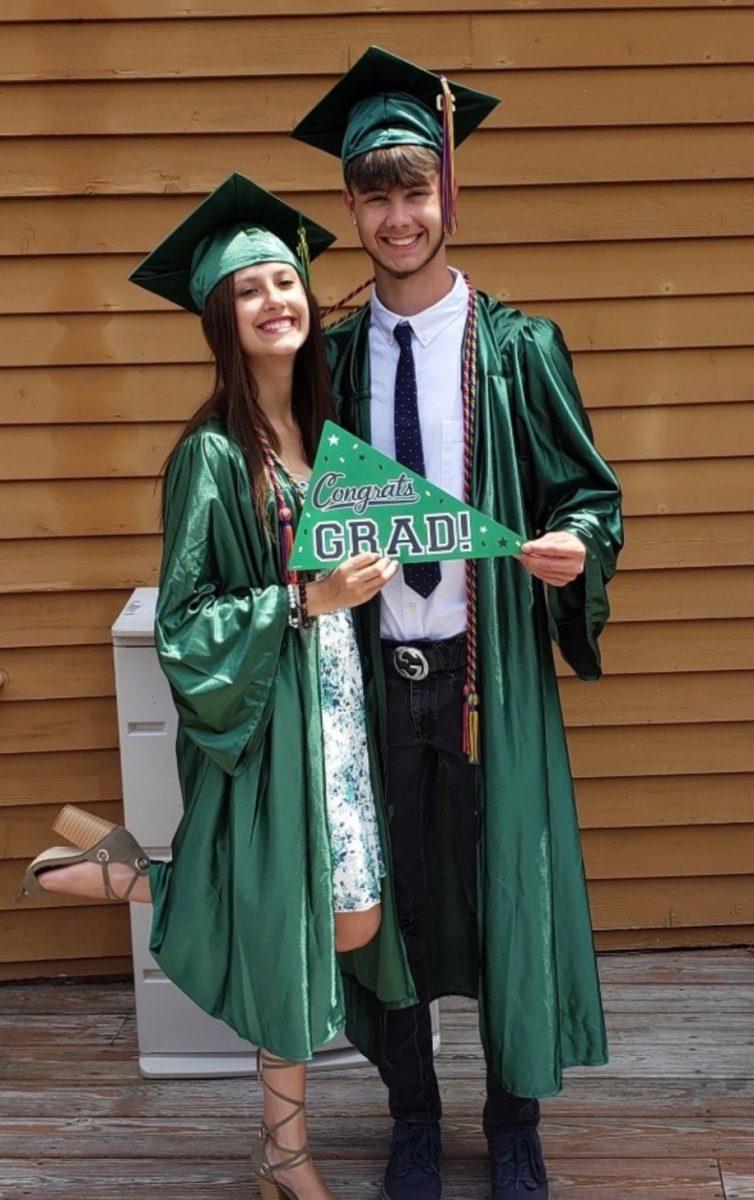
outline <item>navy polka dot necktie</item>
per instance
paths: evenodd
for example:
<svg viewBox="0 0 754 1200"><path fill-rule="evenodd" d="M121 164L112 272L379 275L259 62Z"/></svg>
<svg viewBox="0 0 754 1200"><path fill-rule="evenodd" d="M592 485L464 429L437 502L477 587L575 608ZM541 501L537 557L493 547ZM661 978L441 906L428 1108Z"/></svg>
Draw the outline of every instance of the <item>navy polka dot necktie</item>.
<svg viewBox="0 0 754 1200"><path fill-rule="evenodd" d="M394 405L395 459L418 474L426 477L418 409L418 401L415 366L411 343L412 332L411 325L405 321L397 324L393 331L400 348L396 375ZM423 597L428 597L441 581L440 563L419 563L403 565L404 578L407 585Z"/></svg>

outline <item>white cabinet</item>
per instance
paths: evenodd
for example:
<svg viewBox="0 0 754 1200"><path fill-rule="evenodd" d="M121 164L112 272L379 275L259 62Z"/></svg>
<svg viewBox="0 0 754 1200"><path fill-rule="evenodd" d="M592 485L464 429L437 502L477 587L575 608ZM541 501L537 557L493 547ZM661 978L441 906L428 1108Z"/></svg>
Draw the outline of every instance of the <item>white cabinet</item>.
<svg viewBox="0 0 754 1200"><path fill-rule="evenodd" d="M176 713L169 687L155 654L153 632L157 588L137 588L112 627L125 824L152 858L170 859L170 842L183 813L175 757ZM130 904L140 1071L146 1076L226 1076L254 1074L254 1049L227 1025L203 1011L162 974L148 948L152 913L151 905ZM352 1065L365 1061L341 1033L318 1053L312 1066Z"/></svg>

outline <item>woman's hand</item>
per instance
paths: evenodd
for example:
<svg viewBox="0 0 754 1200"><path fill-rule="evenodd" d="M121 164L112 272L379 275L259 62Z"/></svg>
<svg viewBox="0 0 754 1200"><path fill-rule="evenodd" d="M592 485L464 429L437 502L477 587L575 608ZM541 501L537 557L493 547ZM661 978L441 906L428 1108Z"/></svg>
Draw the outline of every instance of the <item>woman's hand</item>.
<svg viewBox="0 0 754 1200"><path fill-rule="evenodd" d="M566 531L553 531L527 542L522 546L523 554L514 556L528 570L536 577L555 587L561 587L573 581L584 569L586 550L584 543L573 533Z"/></svg>
<svg viewBox="0 0 754 1200"><path fill-rule="evenodd" d="M393 578L399 566L396 560L370 552L364 552L348 559L324 578L307 583L307 607L310 615L314 616L346 607L353 607L367 602Z"/></svg>

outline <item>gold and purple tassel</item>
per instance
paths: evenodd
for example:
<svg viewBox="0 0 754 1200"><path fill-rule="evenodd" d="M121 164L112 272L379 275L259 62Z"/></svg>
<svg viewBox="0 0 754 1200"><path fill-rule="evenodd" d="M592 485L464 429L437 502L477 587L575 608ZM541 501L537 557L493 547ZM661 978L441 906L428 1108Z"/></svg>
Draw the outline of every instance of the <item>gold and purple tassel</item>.
<svg viewBox="0 0 754 1200"><path fill-rule="evenodd" d="M456 205L456 187L454 153L454 121L455 99L445 76L440 76L442 91L437 97L437 108L441 112L443 129L441 159L441 204L445 236L453 236L457 231L458 227Z"/></svg>
<svg viewBox="0 0 754 1200"><path fill-rule="evenodd" d="M300 222L298 228L298 238L296 250L297 257L301 264L305 283L308 289L311 285L311 267L309 245L305 227L300 217Z"/></svg>

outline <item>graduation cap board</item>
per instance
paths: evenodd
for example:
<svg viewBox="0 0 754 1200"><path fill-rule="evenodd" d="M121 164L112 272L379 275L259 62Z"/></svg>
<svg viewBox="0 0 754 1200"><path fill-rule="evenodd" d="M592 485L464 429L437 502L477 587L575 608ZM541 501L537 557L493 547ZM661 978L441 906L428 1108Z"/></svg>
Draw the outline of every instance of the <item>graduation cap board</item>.
<svg viewBox="0 0 754 1200"><path fill-rule="evenodd" d="M349 557L367 551L391 555L402 563L511 555L520 554L525 538L466 504L329 420L325 421L290 559L292 570L334 568Z"/></svg>
<svg viewBox="0 0 754 1200"><path fill-rule="evenodd" d="M289 264L307 281L309 263L335 240L335 236L242 174L235 171L197 205L130 274L129 279L136 284L194 313L201 313L209 295L219 281L240 268L262 262L279 261Z"/></svg>
<svg viewBox="0 0 754 1200"><path fill-rule="evenodd" d="M411 144L425 145L441 151L443 138L442 114L438 101L442 93L442 76L376 46L371 46L301 120L292 131L293 137L341 158L344 164L370 150L392 145ZM498 97L446 80L453 102L453 144L457 147L500 102Z"/></svg>

